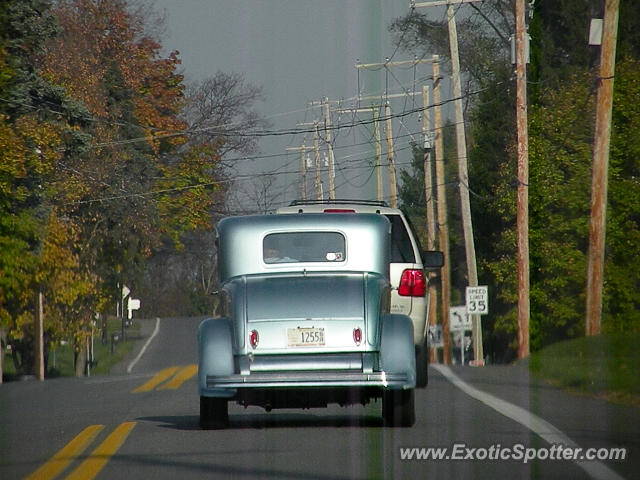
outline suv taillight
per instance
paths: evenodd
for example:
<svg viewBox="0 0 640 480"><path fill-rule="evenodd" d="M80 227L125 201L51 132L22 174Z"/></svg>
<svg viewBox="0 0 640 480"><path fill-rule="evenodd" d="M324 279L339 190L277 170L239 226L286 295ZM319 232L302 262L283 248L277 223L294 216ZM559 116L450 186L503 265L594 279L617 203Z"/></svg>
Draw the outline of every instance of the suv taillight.
<svg viewBox="0 0 640 480"><path fill-rule="evenodd" d="M398 294L401 296L421 297L425 295L426 291L426 280L422 270L412 269L408 269L403 271L398 289Z"/></svg>

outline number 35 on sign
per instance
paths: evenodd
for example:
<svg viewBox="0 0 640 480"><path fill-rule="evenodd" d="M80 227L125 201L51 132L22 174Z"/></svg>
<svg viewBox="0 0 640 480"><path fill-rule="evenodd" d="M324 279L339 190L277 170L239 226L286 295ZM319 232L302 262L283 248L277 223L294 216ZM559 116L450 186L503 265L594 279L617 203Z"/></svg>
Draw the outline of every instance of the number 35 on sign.
<svg viewBox="0 0 640 480"><path fill-rule="evenodd" d="M480 286L472 287L468 286L466 289L466 305L468 314L477 314L481 315L488 314L488 286Z"/></svg>

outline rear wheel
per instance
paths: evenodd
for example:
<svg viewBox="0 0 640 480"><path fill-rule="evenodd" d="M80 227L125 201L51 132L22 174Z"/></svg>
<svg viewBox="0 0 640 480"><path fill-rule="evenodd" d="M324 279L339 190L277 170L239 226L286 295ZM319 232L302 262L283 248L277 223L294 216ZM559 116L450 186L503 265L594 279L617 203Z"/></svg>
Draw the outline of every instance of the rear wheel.
<svg viewBox="0 0 640 480"><path fill-rule="evenodd" d="M415 396L414 389L408 390L384 390L382 400L382 414L384 425L390 427L411 427L415 422Z"/></svg>
<svg viewBox="0 0 640 480"><path fill-rule="evenodd" d="M214 429L220 429L225 428L228 424L228 400L225 398L208 397L200 396L200 427L205 430Z"/></svg>

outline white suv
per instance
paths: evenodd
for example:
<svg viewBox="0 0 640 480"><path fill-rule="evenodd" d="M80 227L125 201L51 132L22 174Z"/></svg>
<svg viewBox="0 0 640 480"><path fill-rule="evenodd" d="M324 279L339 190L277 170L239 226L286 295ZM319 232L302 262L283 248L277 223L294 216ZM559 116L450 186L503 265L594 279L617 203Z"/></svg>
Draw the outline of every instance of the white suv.
<svg viewBox="0 0 640 480"><path fill-rule="evenodd" d="M416 386L423 387L427 384L428 347L427 343L429 300L428 278L424 270L440 268L443 264L442 252L422 251L413 227L401 210L389 207L386 202L351 200L296 200L286 207L279 208L276 213L377 213L387 217L392 226L392 247L390 269L390 280L392 288L391 301L391 313L399 313L407 315L412 319L414 330L414 339L416 351L416 369L417 379Z"/></svg>

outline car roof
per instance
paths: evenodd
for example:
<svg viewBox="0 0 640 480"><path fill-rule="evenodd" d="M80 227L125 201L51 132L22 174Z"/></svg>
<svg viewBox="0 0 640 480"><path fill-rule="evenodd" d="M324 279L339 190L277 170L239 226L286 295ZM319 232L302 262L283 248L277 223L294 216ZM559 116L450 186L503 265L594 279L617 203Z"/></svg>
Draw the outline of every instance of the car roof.
<svg viewBox="0 0 640 480"><path fill-rule="evenodd" d="M396 208L390 207L385 202L356 200L297 200L292 202L289 206L279 208L276 213L322 213L328 210L334 210L336 213L342 210L352 210L356 213L375 213L387 215L403 215L401 210Z"/></svg>
<svg viewBox="0 0 640 480"><path fill-rule="evenodd" d="M219 254L219 275L222 282L230 278L242 275L273 273L277 272L322 271L329 269L333 271L362 271L378 273L388 278L388 266L390 251L390 236L391 224L385 216L371 214L347 214L323 215L311 214L280 214L229 217L219 221L216 228ZM344 262L311 264L298 262L267 265L263 259L263 240L268 235L276 233L305 233L308 232L339 232L346 238L347 254Z"/></svg>

